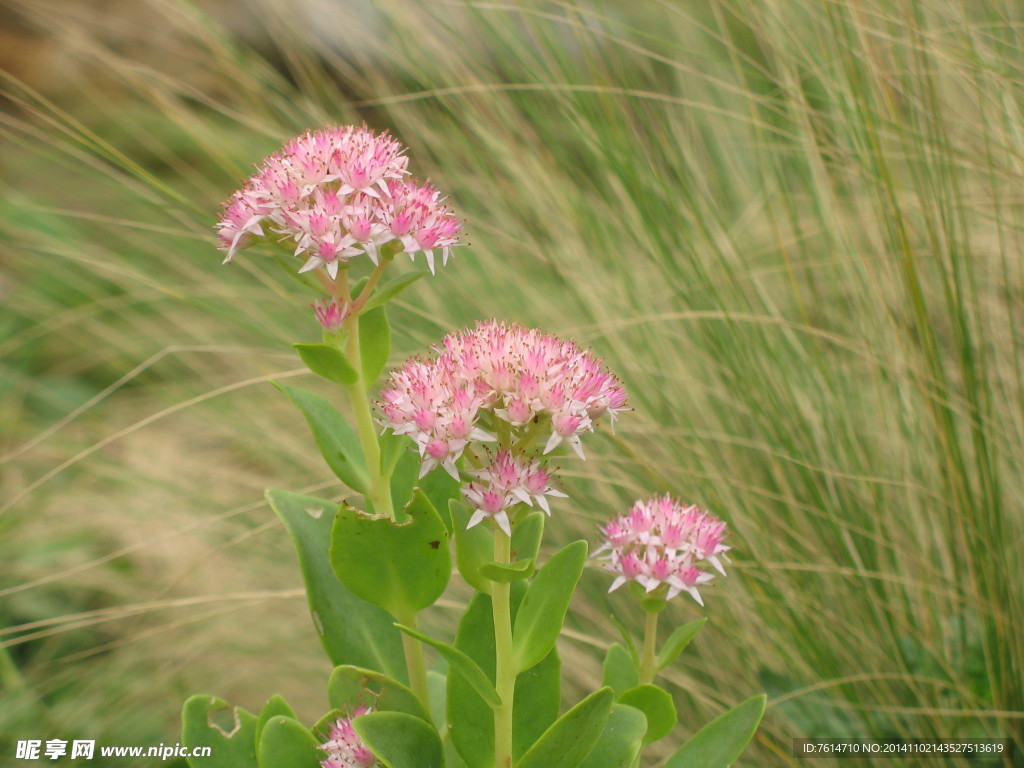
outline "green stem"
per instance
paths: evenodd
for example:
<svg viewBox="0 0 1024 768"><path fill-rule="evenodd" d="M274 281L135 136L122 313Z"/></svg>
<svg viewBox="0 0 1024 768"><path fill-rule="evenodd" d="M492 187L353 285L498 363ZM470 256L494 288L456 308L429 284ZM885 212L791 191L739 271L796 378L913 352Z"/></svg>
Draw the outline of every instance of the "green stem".
<svg viewBox="0 0 1024 768"><path fill-rule="evenodd" d="M348 333L346 348L346 355L350 363L359 374L358 379L346 388L353 409L357 432L366 462L370 485L368 497L372 504L375 513L387 515L391 520L395 520L395 512L391 495L390 478L383 475L381 470L380 451L366 383L363 378L359 334L359 315L352 315L347 319Z"/></svg>
<svg viewBox="0 0 1024 768"><path fill-rule="evenodd" d="M640 678L640 684L651 684L654 679L656 669L656 652L657 630L659 611L648 611L646 615L643 646L641 655Z"/></svg>
<svg viewBox="0 0 1024 768"><path fill-rule="evenodd" d="M420 700L426 711L430 712L430 700L427 673L423 646L421 642L402 632L403 647L411 689ZM413 613L410 617L402 618L400 622L412 628L418 628L418 615Z"/></svg>
<svg viewBox="0 0 1024 768"><path fill-rule="evenodd" d="M393 257L390 256L386 257L380 257L378 265L371 274L366 284L360 294L353 301L350 311L354 314L358 314L369 299L385 269L391 261Z"/></svg>
<svg viewBox="0 0 1024 768"><path fill-rule="evenodd" d="M492 582L492 603L495 637L496 673L496 691L502 703L494 709L494 720L495 768L509 768L512 764L513 706L516 675L513 663L512 627L509 583ZM511 555L511 538L497 529L494 544L494 560L498 563L509 563Z"/></svg>

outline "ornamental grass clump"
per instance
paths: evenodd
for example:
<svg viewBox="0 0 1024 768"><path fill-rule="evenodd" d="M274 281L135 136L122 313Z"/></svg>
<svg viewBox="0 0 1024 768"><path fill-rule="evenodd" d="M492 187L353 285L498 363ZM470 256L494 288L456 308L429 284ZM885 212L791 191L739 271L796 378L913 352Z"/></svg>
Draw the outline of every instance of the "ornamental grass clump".
<svg viewBox="0 0 1024 768"><path fill-rule="evenodd" d="M212 696L193 696L184 706L183 742L190 747L211 746L212 756L190 764L207 768L441 768L619 768L641 764L643 746L666 737L678 721L671 694L655 682L658 672L673 663L704 623L702 618L677 628L659 649L656 618L668 601L685 591L703 606L700 592L726 562L725 524L703 510L667 496L640 502L604 527L594 563L615 575L611 591L629 582L646 617L641 653L629 636L607 647L604 684L560 715L561 671L557 642L573 594L588 560L588 543L581 539L542 559L541 544L547 518L570 504L558 481L559 460L585 460L583 438L630 410L626 388L601 359L569 339L493 319L445 336L429 354L408 360L377 386L391 352L387 305L423 272L379 280L397 253L423 254L430 270L457 245L462 228L436 189L410 180L404 150L393 138L353 126L309 131L269 158L229 201L217 230L228 263L239 249L263 243L299 258L298 271L316 278L309 286L328 294L312 304L322 340L293 345L311 372L340 386L351 408L351 424L326 398L289 385L275 385L302 411L327 464L346 489L341 503L283 490L268 490L267 498L295 544L314 625L334 668L326 684L330 709L312 728L300 723L285 700L273 696L258 716L235 707L236 728L228 733L212 724L211 714L230 705ZM726 767L743 751L762 717L766 698L755 696L701 729L668 760L670 768L696 764ZM420 630L420 616L444 595L456 564L460 578L475 590L453 638L433 637Z"/></svg>

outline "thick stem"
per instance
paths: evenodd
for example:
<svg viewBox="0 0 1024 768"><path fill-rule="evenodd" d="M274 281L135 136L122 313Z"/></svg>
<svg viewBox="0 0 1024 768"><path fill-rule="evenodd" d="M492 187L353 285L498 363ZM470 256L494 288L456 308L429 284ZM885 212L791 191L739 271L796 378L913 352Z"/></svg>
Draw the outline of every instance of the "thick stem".
<svg viewBox="0 0 1024 768"><path fill-rule="evenodd" d="M513 663L512 627L509 583L492 582L492 603L495 637L496 673L496 691L502 703L494 709L495 768L509 768L512 764L513 703L516 675ZM511 539L498 529L495 533L494 560L498 563L509 563L511 555Z"/></svg>
<svg viewBox="0 0 1024 768"><path fill-rule="evenodd" d="M382 476L379 445L367 390L367 383L363 380L359 333L359 315L352 315L347 319L348 333L346 353L349 362L359 373L358 379L346 388L353 410L357 432L366 462L370 485L368 497L372 504L375 513L387 515L393 521L395 517L389 477Z"/></svg>
<svg viewBox="0 0 1024 768"><path fill-rule="evenodd" d="M658 611L648 611L646 615L643 646L641 655L640 684L649 684L653 682L656 670L656 645L657 637Z"/></svg>
<svg viewBox="0 0 1024 768"><path fill-rule="evenodd" d="M423 705L426 711L430 712L430 700L426 666L424 652L422 643L409 635L402 633L403 648L411 688ZM402 619L403 624L415 629L418 623L417 614Z"/></svg>

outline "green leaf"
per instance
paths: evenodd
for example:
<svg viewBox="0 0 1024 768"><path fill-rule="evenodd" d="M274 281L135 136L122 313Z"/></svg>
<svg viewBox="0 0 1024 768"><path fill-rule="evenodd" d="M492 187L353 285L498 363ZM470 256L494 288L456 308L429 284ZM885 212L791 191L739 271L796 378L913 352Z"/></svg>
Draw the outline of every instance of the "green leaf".
<svg viewBox="0 0 1024 768"><path fill-rule="evenodd" d="M618 702L641 711L646 717L647 729L643 744L649 744L662 738L668 734L677 723L677 712L671 695L666 691L654 685L646 684L629 689L618 697Z"/></svg>
<svg viewBox="0 0 1024 768"><path fill-rule="evenodd" d="M519 560L512 563L488 563L480 567L479 572L481 576L494 582L503 583L527 579L534 574L534 558L524 560Z"/></svg>
<svg viewBox="0 0 1024 768"><path fill-rule="evenodd" d="M531 559L535 561L538 556L546 519L546 515L541 511L534 511L518 522L513 529L511 546L512 557L521 560Z"/></svg>
<svg viewBox="0 0 1024 768"><path fill-rule="evenodd" d="M386 675L370 670L348 665L336 667L332 672L328 682L328 700L331 706L343 712L350 712L360 705L373 707L378 710L400 712L429 721L429 715L416 695L404 684Z"/></svg>
<svg viewBox="0 0 1024 768"><path fill-rule="evenodd" d="M201 758L186 758L190 768L257 768L255 738L258 719L252 714L242 709L232 706L222 699L207 695L194 695L185 702L182 713L182 743L191 750L201 747L210 747L210 756Z"/></svg>
<svg viewBox="0 0 1024 768"><path fill-rule="evenodd" d="M380 306L372 310L363 312L359 318L359 339L363 381L368 388L376 381L386 366L390 354L391 338L390 330L385 307Z"/></svg>
<svg viewBox="0 0 1024 768"><path fill-rule="evenodd" d="M391 476L390 483L393 503L397 509L404 510L414 498L414 489L417 483L421 461L416 451L410 448L400 456Z"/></svg>
<svg viewBox="0 0 1024 768"><path fill-rule="evenodd" d="M767 697L763 694L751 698L720 716L699 730L664 764L664 768L726 768L734 763L752 738L764 713Z"/></svg>
<svg viewBox="0 0 1024 768"><path fill-rule="evenodd" d="M328 465L338 478L355 492L365 494L369 488L367 469L358 436L341 415L327 400L313 393L273 381L274 386L284 393L304 414L318 446Z"/></svg>
<svg viewBox="0 0 1024 768"><path fill-rule="evenodd" d="M516 764L516 768L549 768L554 765L560 768L576 768L591 752L601 736L609 717L614 695L610 688L604 687L590 695L558 719L522 757Z"/></svg>
<svg viewBox="0 0 1024 768"><path fill-rule="evenodd" d="M436 511L421 491L417 490L407 509L410 518L408 522L397 524L386 518L369 516L343 504L335 520L331 538L330 561L335 574L353 594L384 609L399 620L408 621L421 610L433 604L444 591L450 577L452 567L448 543L448 532Z"/></svg>
<svg viewBox="0 0 1024 768"><path fill-rule="evenodd" d="M676 628L658 653L656 664L657 671L663 669L673 662L685 649L700 630L707 623L707 618L702 618Z"/></svg>
<svg viewBox="0 0 1024 768"><path fill-rule="evenodd" d="M430 711L431 721L436 729L441 730L446 728L447 675L433 670L428 670L427 675L431 712ZM446 766L451 762L446 758Z"/></svg>
<svg viewBox="0 0 1024 768"><path fill-rule="evenodd" d="M639 685L639 672L631 655L621 644L616 643L608 648L603 666L602 684L612 687L618 697L626 691Z"/></svg>
<svg viewBox="0 0 1024 768"><path fill-rule="evenodd" d="M364 306L364 310L370 310L382 305L396 297L412 284L427 274L426 272L412 272L398 277L390 281L377 290L371 297Z"/></svg>
<svg viewBox="0 0 1024 768"><path fill-rule="evenodd" d="M517 677L513 710L513 756L518 757L538 739L557 718L560 701L561 663L554 649L542 662ZM447 704L451 738L462 759L469 768L494 768L493 712L461 675L451 675L448 681ZM477 594L471 601L460 622L454 645L475 661L490 679L494 680L495 658L492 608L489 595ZM526 589L524 582L515 582L511 585L511 609L514 618Z"/></svg>
<svg viewBox="0 0 1024 768"><path fill-rule="evenodd" d="M439 512L443 513L449 510L450 500L458 500L462 498L462 482L454 478L445 471L436 469L419 479L417 484ZM453 535L455 529L450 514L441 514L446 526Z"/></svg>
<svg viewBox="0 0 1024 768"><path fill-rule="evenodd" d="M332 345L323 343L297 343L292 345L308 368L314 373L326 379L345 386L351 385L357 382L359 378L358 372L349 362L338 348Z"/></svg>
<svg viewBox="0 0 1024 768"><path fill-rule="evenodd" d="M477 664L465 653L451 645L432 638L416 629L399 624L398 628L410 636L436 649L455 671L462 675L466 680L491 708L499 706L501 701L492 682Z"/></svg>
<svg viewBox="0 0 1024 768"><path fill-rule="evenodd" d="M307 597L314 622L328 656L334 665L350 664L383 672L399 680L405 680L407 675L401 635L393 625L393 620L386 612L354 595L339 582L331 568L328 551L336 504L312 497L281 490L269 490L267 496L271 507L282 521L296 548L306 587Z"/></svg>
<svg viewBox="0 0 1024 768"><path fill-rule="evenodd" d="M540 663L517 676L515 689L513 747L513 758L517 759L531 747L557 718L560 706L561 662L554 648Z"/></svg>
<svg viewBox="0 0 1024 768"><path fill-rule="evenodd" d="M352 722L357 733L385 768L443 768L443 749L437 731L427 722L419 718L396 712L373 712L356 718Z"/></svg>
<svg viewBox="0 0 1024 768"><path fill-rule="evenodd" d="M259 768L280 768L284 766L291 768L320 768L320 758L324 754L317 751L318 742L308 730L293 718L281 715L276 715L268 720L262 732L257 753Z"/></svg>
<svg viewBox="0 0 1024 768"><path fill-rule="evenodd" d="M464 580L478 592L491 594L491 582L480 574L481 567L493 559L493 535L487 526L481 525L467 528L470 513L466 506L453 499L449 501L449 511L454 526L456 560L460 574Z"/></svg>
<svg viewBox="0 0 1024 768"><path fill-rule="evenodd" d="M517 673L528 669L541 660L554 646L560 631L569 602L583 569L587 553L587 543L581 540L570 544L550 558L546 564L539 570L524 599L513 628L513 663Z"/></svg>
<svg viewBox="0 0 1024 768"><path fill-rule="evenodd" d="M294 711L280 695L275 694L268 701L261 711L258 718L255 736L255 743L259 744L261 736L266 724L272 717L280 715L292 718L296 717Z"/></svg>
<svg viewBox="0 0 1024 768"><path fill-rule="evenodd" d="M620 704L613 704L607 723L597 743L579 768L630 768L643 746L643 739L646 729L646 720L642 712L631 707Z"/></svg>

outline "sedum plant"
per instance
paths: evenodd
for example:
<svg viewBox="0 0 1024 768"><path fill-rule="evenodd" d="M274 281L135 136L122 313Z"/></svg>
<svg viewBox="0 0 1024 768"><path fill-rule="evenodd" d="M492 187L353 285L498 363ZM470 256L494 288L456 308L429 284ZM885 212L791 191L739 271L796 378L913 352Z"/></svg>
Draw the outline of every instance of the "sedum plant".
<svg viewBox="0 0 1024 768"><path fill-rule="evenodd" d="M327 295L312 306L322 330L322 341L293 345L311 371L343 388L354 416L351 425L327 399L292 386L276 385L301 411L327 464L351 493L341 504L280 489L266 494L297 548L313 622L334 668L326 684L331 709L315 724L300 723L288 703L274 695L257 715L205 694L191 697L183 708L183 742L190 748L210 746L210 757L189 759L195 768L549 768L623 768L639 765L643 747L668 735L678 720L672 698L656 681L702 627L704 619L679 627L657 648L657 620L666 603L684 591L702 604L699 589L724 572L726 525L704 511L667 497L642 500L604 526L594 560L614 576L611 591L627 584L647 614L639 652L630 634L607 648L603 685L561 714L561 669L556 642L589 553L587 541L574 542L540 562L545 521L565 496L546 457L560 452L584 458L583 438L629 409L625 388L602 361L570 340L492 319L443 338L427 356L410 359L378 385L391 350L387 303L423 273L382 280L397 255L422 256L432 272L460 243L461 225L435 188L411 179L404 150L392 137L354 126L310 131L286 144L226 203L217 233L228 263L240 249L260 243L271 245L277 259ZM665 764L671 768L725 767L736 759L751 738L764 711L765 696L754 696L695 733ZM453 569L475 590L453 638L430 637L419 628L421 615L446 592ZM222 709L232 713L228 728L216 717Z"/></svg>

